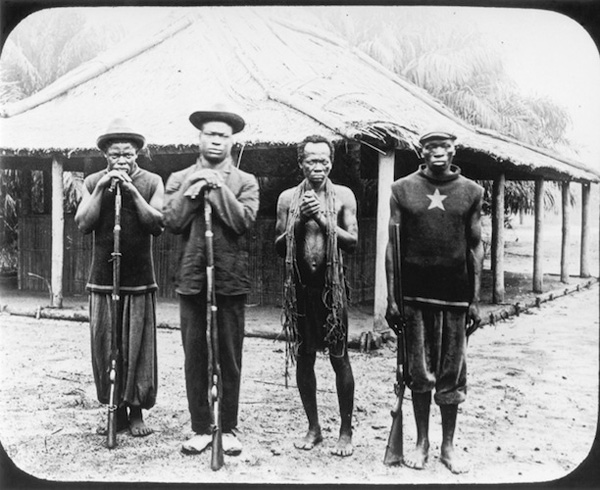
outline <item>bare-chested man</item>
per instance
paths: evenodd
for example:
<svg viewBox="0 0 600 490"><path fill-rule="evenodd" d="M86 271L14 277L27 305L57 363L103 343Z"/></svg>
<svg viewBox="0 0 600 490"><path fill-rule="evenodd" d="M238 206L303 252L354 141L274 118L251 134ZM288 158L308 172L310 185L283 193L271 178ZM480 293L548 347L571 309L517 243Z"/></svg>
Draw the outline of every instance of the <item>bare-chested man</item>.
<svg viewBox="0 0 600 490"><path fill-rule="evenodd" d="M278 200L275 244L278 254L286 258L286 275L284 293L284 328L289 344L288 353L296 359L296 380L309 425L306 435L294 444L298 449L310 450L323 439L317 411L315 364L317 350L327 349L330 361L335 372L341 423L338 441L332 453L339 456L352 455L352 419L354 395L354 380L347 349L348 324L346 306L346 288L343 272L341 251L352 253L356 247L358 231L355 196L349 188L333 184L328 177L332 167L334 149L330 141L320 136L309 136L298 146L298 160L305 179L296 187L283 191Z"/></svg>

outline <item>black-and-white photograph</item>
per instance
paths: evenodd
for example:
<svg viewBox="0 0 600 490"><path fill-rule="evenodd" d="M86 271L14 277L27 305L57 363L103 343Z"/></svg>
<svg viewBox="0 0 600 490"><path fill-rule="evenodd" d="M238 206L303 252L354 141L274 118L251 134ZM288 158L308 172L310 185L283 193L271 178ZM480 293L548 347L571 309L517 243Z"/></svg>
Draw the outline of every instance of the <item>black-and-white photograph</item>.
<svg viewBox="0 0 600 490"><path fill-rule="evenodd" d="M600 56L593 37L581 22L549 8L389 5L281 6L131 6L77 6L37 9L3 32L0 71L0 441L3 453L0 483L89 483L378 485L555 484L575 487L591 477L599 416L600 160L596 146L600 128Z"/></svg>

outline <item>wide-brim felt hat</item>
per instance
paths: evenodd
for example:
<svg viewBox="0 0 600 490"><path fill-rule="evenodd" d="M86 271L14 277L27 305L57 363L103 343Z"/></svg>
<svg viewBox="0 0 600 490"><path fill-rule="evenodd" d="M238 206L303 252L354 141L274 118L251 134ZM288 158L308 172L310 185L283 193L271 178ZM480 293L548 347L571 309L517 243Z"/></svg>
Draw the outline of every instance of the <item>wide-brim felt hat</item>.
<svg viewBox="0 0 600 490"><path fill-rule="evenodd" d="M104 133L97 138L97 146L103 151L105 151L108 142L112 140L129 140L133 142L141 149L145 146L145 137L139 132L133 129L128 121L122 117L117 117L111 121Z"/></svg>
<svg viewBox="0 0 600 490"><path fill-rule="evenodd" d="M189 117L190 122L198 129L201 130L203 125L208 122L215 121L224 122L230 125L234 134L243 130L245 126L245 121L235 108L228 106L223 103L217 103L206 110L193 112Z"/></svg>
<svg viewBox="0 0 600 490"><path fill-rule="evenodd" d="M456 135L447 131L437 130L432 130L434 131L429 131L423 134L419 139L419 142L422 146L425 142L436 139L441 140L447 139L454 140L457 139Z"/></svg>

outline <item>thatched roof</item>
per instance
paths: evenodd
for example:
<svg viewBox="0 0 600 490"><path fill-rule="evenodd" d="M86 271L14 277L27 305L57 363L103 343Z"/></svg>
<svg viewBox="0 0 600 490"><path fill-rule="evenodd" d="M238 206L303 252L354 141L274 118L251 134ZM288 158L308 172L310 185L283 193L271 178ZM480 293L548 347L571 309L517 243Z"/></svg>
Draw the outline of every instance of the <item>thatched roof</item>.
<svg viewBox="0 0 600 490"><path fill-rule="evenodd" d="M461 147L490 157L492 162L509 169L559 178L599 181L600 173L578 162L550 155L543 151L468 125L422 90L401 79L342 40L297 19L289 20L281 10L270 7L204 7L189 10L184 17L148 39L120 46L83 65L32 97L1 109L0 128L0 155L43 157L55 152L70 156L95 153L95 139L115 115L123 115L136 122L147 138L153 153L194 152L198 133L188 121L189 114L216 100L228 99L241 108L248 125L237 139L244 145L292 145L315 132L337 139L358 139L371 146L386 148L392 145L409 148L416 144L418 135L431 127L443 127L456 133Z"/></svg>

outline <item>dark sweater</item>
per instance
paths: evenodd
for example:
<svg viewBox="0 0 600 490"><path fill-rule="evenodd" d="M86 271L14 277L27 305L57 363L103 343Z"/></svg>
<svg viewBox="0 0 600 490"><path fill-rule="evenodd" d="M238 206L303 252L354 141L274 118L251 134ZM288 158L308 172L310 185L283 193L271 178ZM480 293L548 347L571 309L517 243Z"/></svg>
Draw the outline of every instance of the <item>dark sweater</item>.
<svg viewBox="0 0 600 490"><path fill-rule="evenodd" d="M126 192L122 192L120 247L121 255L121 262L120 289L125 293L133 294L138 293L143 293L157 289L152 258L152 236L150 231L143 226L139 219L135 205L131 196ZM112 255L114 243L115 193L106 188L102 196L100 218L93 232L93 251L92 264L87 289L91 291L108 293L112 291L113 283L113 268ZM137 167L131 175L132 183L148 203L155 192L161 177ZM85 180L85 184L89 192L92 193L98 181L107 173L106 169L88 176Z"/></svg>
<svg viewBox="0 0 600 490"><path fill-rule="evenodd" d="M460 168L451 165L452 174L441 180L431 178L425 175L423 165L419 170L392 183L392 204L401 208L402 283L405 300L447 306L467 307L472 299L473 289L468 273L467 265L469 225L473 214L480 207L483 195L483 188L474 182L460 175Z"/></svg>

